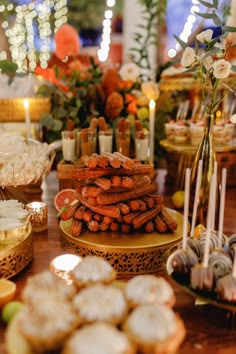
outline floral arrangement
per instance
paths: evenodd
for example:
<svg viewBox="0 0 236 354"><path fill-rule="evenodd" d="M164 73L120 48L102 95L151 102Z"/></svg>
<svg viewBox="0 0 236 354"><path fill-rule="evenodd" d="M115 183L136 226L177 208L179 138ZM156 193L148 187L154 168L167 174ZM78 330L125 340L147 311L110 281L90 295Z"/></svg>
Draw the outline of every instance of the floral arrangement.
<svg viewBox="0 0 236 354"><path fill-rule="evenodd" d="M51 97L51 111L42 115L41 120L41 124L45 128L46 140L50 142L61 138L61 130L72 130L75 128L81 128L88 127L92 118L103 116L109 126L115 126L120 118L127 118L132 129L135 119L141 119L144 125L148 125L149 112L148 105L151 98L155 100L159 97L159 90L157 83L150 81L142 82L139 66L134 63L125 64L120 68L101 68L91 57L89 62L83 63L76 57L72 57L66 64L58 69L58 65L45 69L37 68L35 73L46 79L45 83L39 87L37 95L42 97Z"/></svg>
<svg viewBox="0 0 236 354"><path fill-rule="evenodd" d="M234 91L228 84L227 78L230 76L231 71L236 71L236 66L232 65L227 59L227 55L230 48L234 45L226 39L229 32L236 32L236 28L224 25L224 19L222 14L219 10L218 0L214 0L210 3L202 0L198 2L206 8L207 12L201 13L195 13L200 17L208 19L212 19L215 25L221 27L221 33L218 37L213 39L213 30L208 29L196 35L194 46L194 48L189 46L179 38L175 36L176 39L184 50L181 61L181 65L186 68L188 72L193 72L194 78L200 80L202 88L202 95L205 106L205 112L208 114L214 114L218 108L224 97L219 97L218 93L219 85L227 90Z"/></svg>

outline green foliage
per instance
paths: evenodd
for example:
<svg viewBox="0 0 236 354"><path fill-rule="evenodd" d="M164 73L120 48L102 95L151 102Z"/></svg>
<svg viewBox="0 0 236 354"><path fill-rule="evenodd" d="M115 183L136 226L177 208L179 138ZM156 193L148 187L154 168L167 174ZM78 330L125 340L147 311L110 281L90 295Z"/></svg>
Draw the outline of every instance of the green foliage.
<svg viewBox="0 0 236 354"><path fill-rule="evenodd" d="M196 15L204 19L211 19L214 24L215 25L221 28L221 34L216 38L209 37L209 32L210 30L202 32L203 34L196 35L194 50L189 47L187 43L183 42L178 36L174 35L174 36L184 51L181 63L187 70L186 71L193 73L194 78L200 80L202 87L202 96L205 103L206 112L210 114L214 113L217 109L223 98L217 95L219 84L223 85L228 90L233 91L224 80L229 76L230 70L235 70L235 67L230 64L227 60L227 52L231 44L225 42L229 32L236 32L235 27L225 25L226 15L229 15L230 3L229 1L224 2L224 7L219 8L219 4L217 0L212 0L210 3L203 0L199 0L199 3L206 8L206 12L195 12ZM222 58L221 62L218 61Z"/></svg>
<svg viewBox="0 0 236 354"><path fill-rule="evenodd" d="M158 46L158 35L157 26L164 21L166 12L167 0L138 0L143 8L142 13L142 17L143 23L136 26L142 31L138 31L134 33L133 38L137 46L130 48L133 57L133 61L142 69L149 71L151 68L151 66L148 49L149 47L154 45Z"/></svg>

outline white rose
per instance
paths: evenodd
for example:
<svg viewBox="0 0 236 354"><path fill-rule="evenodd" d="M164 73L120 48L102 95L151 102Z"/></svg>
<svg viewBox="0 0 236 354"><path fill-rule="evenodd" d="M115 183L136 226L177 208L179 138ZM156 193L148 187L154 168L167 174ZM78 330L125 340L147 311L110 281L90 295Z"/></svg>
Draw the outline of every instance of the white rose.
<svg viewBox="0 0 236 354"><path fill-rule="evenodd" d="M196 36L197 40L202 43L208 42L212 39L213 31L214 30L209 29L204 31L203 31L197 35Z"/></svg>
<svg viewBox="0 0 236 354"><path fill-rule="evenodd" d="M195 59L195 53L193 49L194 48L188 47L184 50L184 51L181 61L181 65L184 67L188 67L194 63Z"/></svg>
<svg viewBox="0 0 236 354"><path fill-rule="evenodd" d="M150 99L157 100L159 96L159 85L156 83L152 81L150 81L142 83L141 88L143 94L150 100Z"/></svg>
<svg viewBox="0 0 236 354"><path fill-rule="evenodd" d="M230 119L231 122L235 124L236 124L236 114L233 114Z"/></svg>
<svg viewBox="0 0 236 354"><path fill-rule="evenodd" d="M228 77L230 73L231 69L231 63L223 59L222 59L215 61L213 65L213 75L214 75L216 79L224 79Z"/></svg>
<svg viewBox="0 0 236 354"><path fill-rule="evenodd" d="M122 66L119 72L119 74L122 80L136 82L140 75L140 70L139 66L134 63L127 63Z"/></svg>

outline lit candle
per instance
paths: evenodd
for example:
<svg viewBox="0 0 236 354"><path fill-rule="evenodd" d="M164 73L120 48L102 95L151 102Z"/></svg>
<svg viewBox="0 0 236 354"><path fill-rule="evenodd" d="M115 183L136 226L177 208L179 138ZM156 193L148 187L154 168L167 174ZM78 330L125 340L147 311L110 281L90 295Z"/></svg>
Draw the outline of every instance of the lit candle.
<svg viewBox="0 0 236 354"><path fill-rule="evenodd" d="M57 275L59 277L66 280L68 284L72 283L72 281L70 277L70 271L74 269L82 260L83 259L79 256L72 254L64 254L54 258L50 263L50 271Z"/></svg>
<svg viewBox="0 0 236 354"><path fill-rule="evenodd" d="M26 205L26 210L28 210L30 214L29 216L29 220L32 226L32 230L35 232L40 232L48 229L48 208L46 203L42 202L32 202Z"/></svg>
<svg viewBox="0 0 236 354"><path fill-rule="evenodd" d="M150 158L150 162L153 163L154 161L154 147L155 125L155 102L152 98L149 103L149 146L150 154L149 152Z"/></svg>
<svg viewBox="0 0 236 354"><path fill-rule="evenodd" d="M29 103L28 99L25 99L24 102L25 116L25 120L27 135L27 139L31 138L31 125L30 116L29 107Z"/></svg>

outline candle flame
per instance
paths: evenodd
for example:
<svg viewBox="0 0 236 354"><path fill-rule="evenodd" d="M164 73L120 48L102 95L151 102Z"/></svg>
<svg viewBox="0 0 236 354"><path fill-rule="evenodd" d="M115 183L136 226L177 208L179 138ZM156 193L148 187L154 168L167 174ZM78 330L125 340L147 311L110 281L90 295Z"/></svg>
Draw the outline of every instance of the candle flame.
<svg viewBox="0 0 236 354"><path fill-rule="evenodd" d="M154 109L155 107L155 102L152 98L149 103L149 105L150 109Z"/></svg>
<svg viewBox="0 0 236 354"><path fill-rule="evenodd" d="M27 109L29 108L29 103L28 99L25 99L24 102L24 108Z"/></svg>

